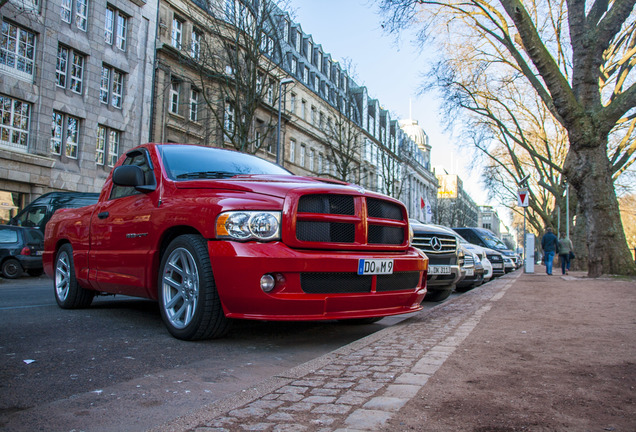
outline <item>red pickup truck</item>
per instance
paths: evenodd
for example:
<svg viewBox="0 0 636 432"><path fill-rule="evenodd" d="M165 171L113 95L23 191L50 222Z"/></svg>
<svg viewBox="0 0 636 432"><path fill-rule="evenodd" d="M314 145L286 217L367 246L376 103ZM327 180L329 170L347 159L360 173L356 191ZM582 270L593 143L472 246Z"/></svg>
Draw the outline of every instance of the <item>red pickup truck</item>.
<svg viewBox="0 0 636 432"><path fill-rule="evenodd" d="M369 323L386 316L418 311L426 290L427 257L409 244L409 225L405 206L397 200L349 184L323 179L295 176L279 166L248 154L215 148L178 144L145 144L124 154L106 181L97 204L75 209L59 209L45 227L44 271L54 279L55 298L62 309L88 307L96 294L121 294L158 300L163 320L172 335L187 341L221 336L227 332L232 318L267 320L351 320Z"/></svg>

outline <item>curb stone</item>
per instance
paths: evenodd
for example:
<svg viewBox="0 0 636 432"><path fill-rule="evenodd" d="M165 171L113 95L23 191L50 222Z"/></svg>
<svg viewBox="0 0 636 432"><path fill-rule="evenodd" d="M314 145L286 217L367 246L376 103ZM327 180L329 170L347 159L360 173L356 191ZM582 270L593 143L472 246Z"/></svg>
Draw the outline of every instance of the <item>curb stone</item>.
<svg viewBox="0 0 636 432"><path fill-rule="evenodd" d="M151 430L151 432L172 432L271 431L276 432L309 430L341 432L370 431L379 429L412 399L477 325L482 318L522 273L518 270L440 304L424 313L415 315L395 325L381 330L315 359L278 374L256 385L214 402L187 415L180 417Z"/></svg>

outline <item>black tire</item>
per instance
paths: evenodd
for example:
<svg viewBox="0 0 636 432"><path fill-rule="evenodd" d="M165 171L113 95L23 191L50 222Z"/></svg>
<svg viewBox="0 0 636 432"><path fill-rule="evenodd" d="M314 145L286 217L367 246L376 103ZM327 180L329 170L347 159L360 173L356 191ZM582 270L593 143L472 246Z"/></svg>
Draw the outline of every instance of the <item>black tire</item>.
<svg viewBox="0 0 636 432"><path fill-rule="evenodd" d="M458 285L455 290L460 293L464 293L471 290L477 286L477 284L473 284L471 285L459 287Z"/></svg>
<svg viewBox="0 0 636 432"><path fill-rule="evenodd" d="M34 277L38 277L42 275L43 273L43 269L28 269L27 272L28 275Z"/></svg>
<svg viewBox="0 0 636 432"><path fill-rule="evenodd" d="M158 296L161 314L163 320L168 330L174 337L184 340L198 340L223 337L229 330L232 321L225 317L215 283L212 270L206 242L200 235L189 234L177 237L169 245L162 258L158 278Z"/></svg>
<svg viewBox="0 0 636 432"><path fill-rule="evenodd" d="M425 296L424 301L431 302L440 302L447 299L451 295L455 288L454 286L444 290L429 290Z"/></svg>
<svg viewBox="0 0 636 432"><path fill-rule="evenodd" d="M67 243L62 246L58 251L55 262L54 285L55 298L59 306L64 309L69 309L84 308L90 306L94 297L95 292L81 287L78 283L76 277L73 258L73 250L71 245Z"/></svg>
<svg viewBox="0 0 636 432"><path fill-rule="evenodd" d="M340 323L350 325L361 325L372 324L377 322L383 319L385 317L370 317L368 318L363 318L345 319L339 320Z"/></svg>
<svg viewBox="0 0 636 432"><path fill-rule="evenodd" d="M24 271L19 261L13 258L10 258L2 263L1 271L3 276L8 279L17 279L22 275Z"/></svg>

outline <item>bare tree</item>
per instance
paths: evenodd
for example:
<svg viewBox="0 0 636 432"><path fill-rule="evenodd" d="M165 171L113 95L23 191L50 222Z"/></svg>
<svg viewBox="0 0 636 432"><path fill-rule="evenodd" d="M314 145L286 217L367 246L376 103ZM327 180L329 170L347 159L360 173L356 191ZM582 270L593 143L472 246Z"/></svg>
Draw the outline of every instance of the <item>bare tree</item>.
<svg viewBox="0 0 636 432"><path fill-rule="evenodd" d="M550 112L568 133L569 144L563 168L563 176L575 190L586 227L587 235L589 277L606 273L633 274L636 269L626 242L614 186L614 174L633 162L635 142L631 134L623 146L613 147L619 153L612 152L610 135L618 125L632 122L634 118L633 108L636 104L636 87L632 73L636 56L636 21L630 19L636 0L597 1L588 6L585 2L570 1L557 3L549 1L528 3L528 8L519 0L474 0L446 2L415 0L381 0L384 10L389 13L388 27L398 29L409 23L429 18L424 28L432 22L445 23L455 40L472 41L465 47L474 49L472 56L482 58L481 74L495 74L508 67L528 82Z"/></svg>
<svg viewBox="0 0 636 432"><path fill-rule="evenodd" d="M326 147L328 154L327 158L334 168L335 176L338 180L349 182L360 182L359 173L359 168L363 138L359 127L356 122L356 113L353 108L355 105L351 103L347 103L347 105L336 110L335 118L327 124L323 131L325 139L327 143Z"/></svg>
<svg viewBox="0 0 636 432"><path fill-rule="evenodd" d="M197 73L193 83L199 89L217 130L217 144L228 145L242 152L255 153L263 148L272 151L273 140L276 130L279 81L283 78L282 67L283 58L280 43L282 33L279 22L280 9L275 1L266 0L258 2L238 0L231 2L214 0L206 2L194 0L189 5L189 15L197 18L199 28L194 31L190 46L183 50L186 54L185 63Z"/></svg>

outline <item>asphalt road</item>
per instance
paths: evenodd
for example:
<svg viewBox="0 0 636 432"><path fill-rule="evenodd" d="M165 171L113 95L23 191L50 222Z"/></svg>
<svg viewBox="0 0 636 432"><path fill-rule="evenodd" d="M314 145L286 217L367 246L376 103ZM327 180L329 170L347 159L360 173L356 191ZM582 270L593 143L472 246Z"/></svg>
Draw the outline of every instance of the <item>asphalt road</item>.
<svg viewBox="0 0 636 432"><path fill-rule="evenodd" d="M122 296L96 298L90 308L81 310L61 310L55 303L52 280L43 276L36 278L26 277L13 281L0 278L0 429L7 431L43 430L52 431L141 431L155 426L257 383L275 374L315 358L408 317L390 317L370 325L346 325L334 322L271 322L237 321L228 336L222 339L199 342L184 342L171 337L162 323L156 302ZM429 308L435 304L424 304Z"/></svg>

